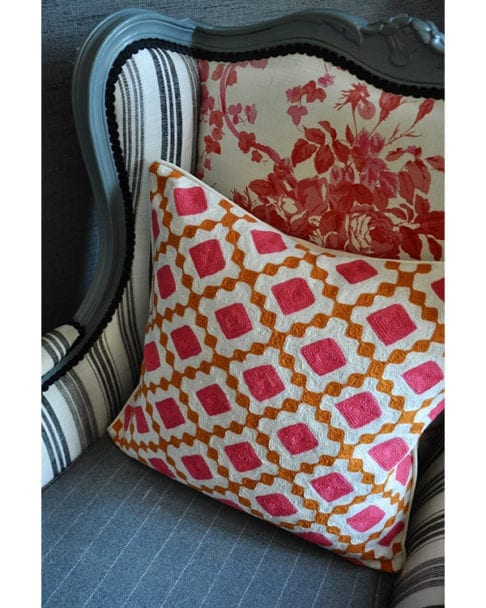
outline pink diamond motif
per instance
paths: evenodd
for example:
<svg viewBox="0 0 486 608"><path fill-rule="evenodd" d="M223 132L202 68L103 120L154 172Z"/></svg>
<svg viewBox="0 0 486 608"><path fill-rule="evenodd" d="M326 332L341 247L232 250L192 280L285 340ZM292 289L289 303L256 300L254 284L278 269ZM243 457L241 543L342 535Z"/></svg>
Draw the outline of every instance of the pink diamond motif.
<svg viewBox="0 0 486 608"><path fill-rule="evenodd" d="M226 265L220 243L217 239L212 239L198 244L189 249L190 254L199 277L202 278L215 274L223 269Z"/></svg>
<svg viewBox="0 0 486 608"><path fill-rule="evenodd" d="M228 499L223 499L219 498L218 501L226 505L238 510L242 511L242 507L240 505L233 501Z"/></svg>
<svg viewBox="0 0 486 608"><path fill-rule="evenodd" d="M346 495L353 491L353 487L345 477L338 473L330 473L311 481L311 484L318 494L327 501L330 502Z"/></svg>
<svg viewBox="0 0 486 608"><path fill-rule="evenodd" d="M319 376L327 374L347 364L346 359L341 349L335 340L331 338L327 338L312 343L302 348L301 352L309 365Z"/></svg>
<svg viewBox="0 0 486 608"><path fill-rule="evenodd" d="M256 499L262 508L271 515L275 517L281 517L295 514L297 510L293 504L283 495L278 493L262 495L256 497Z"/></svg>
<svg viewBox="0 0 486 608"><path fill-rule="evenodd" d="M288 249L279 233L273 231L259 230L253 229L255 230L251 230L251 236L259 254L264 254L280 252Z"/></svg>
<svg viewBox="0 0 486 608"><path fill-rule="evenodd" d="M159 458L149 458L148 460L152 467L160 473L173 478L175 476L163 460Z"/></svg>
<svg viewBox="0 0 486 608"><path fill-rule="evenodd" d="M363 260L354 260L354 261L338 264L336 267L337 272L342 275L349 284L356 284L377 275L377 270L370 264Z"/></svg>
<svg viewBox="0 0 486 608"><path fill-rule="evenodd" d="M134 407L136 425L138 433L143 434L148 433L149 429L143 409L141 406Z"/></svg>
<svg viewBox="0 0 486 608"><path fill-rule="evenodd" d="M410 448L404 440L400 438L394 438L381 443L371 448L368 452L372 458L376 461L381 468L388 471L395 467L406 455L409 451Z"/></svg>
<svg viewBox="0 0 486 608"><path fill-rule="evenodd" d="M326 537L322 534L315 532L303 532L296 534L300 537L310 542L326 547L330 547L333 543Z"/></svg>
<svg viewBox="0 0 486 608"><path fill-rule="evenodd" d="M385 512L377 506L371 505L347 519L348 524L354 529L360 532L365 532L377 524L385 516Z"/></svg>
<svg viewBox="0 0 486 608"><path fill-rule="evenodd" d="M442 399L429 413L428 415L431 420L434 420L443 410L445 406L445 399Z"/></svg>
<svg viewBox="0 0 486 608"><path fill-rule="evenodd" d="M176 210L179 216L184 216L198 214L206 210L207 208L207 202L204 190L201 186L194 186L196 187L180 188L175 188L173 192Z"/></svg>
<svg viewBox="0 0 486 608"><path fill-rule="evenodd" d="M302 453L314 448L318 445L318 441L305 423L297 423L280 429L277 433L278 438L290 454L294 455Z"/></svg>
<svg viewBox="0 0 486 608"><path fill-rule="evenodd" d="M243 374L244 379L252 395L259 401L263 401L277 395L285 389L284 385L277 373L275 369L272 365L263 365L244 371Z"/></svg>
<svg viewBox="0 0 486 608"><path fill-rule="evenodd" d="M197 480L207 480L212 478L211 472L206 462L202 456L198 455L189 455L181 458L181 460L187 470L192 477Z"/></svg>
<svg viewBox="0 0 486 608"><path fill-rule="evenodd" d="M223 390L218 385L214 384L203 388L196 392L198 398L208 415L213 416L232 410L230 404Z"/></svg>
<svg viewBox="0 0 486 608"><path fill-rule="evenodd" d="M126 405L124 409L124 430L127 431L129 427L132 418L134 414L134 407L130 405Z"/></svg>
<svg viewBox="0 0 486 608"><path fill-rule="evenodd" d="M381 416L382 412L380 407L375 397L369 392L362 392L337 403L336 407L346 420L348 424L351 428L356 429L368 424Z"/></svg>
<svg viewBox="0 0 486 608"><path fill-rule="evenodd" d="M183 360L199 354L202 350L201 346L196 336L191 328L187 325L173 330L170 334L176 350L181 360Z"/></svg>
<svg viewBox="0 0 486 608"><path fill-rule="evenodd" d="M384 546L389 546L395 538L404 528L404 524L401 520L395 524L385 536L381 538L378 544Z"/></svg>
<svg viewBox="0 0 486 608"><path fill-rule="evenodd" d="M184 423L185 421L184 417L181 412L176 402L173 398L169 398L164 400L156 402L155 405L165 427L168 429L174 428Z"/></svg>
<svg viewBox="0 0 486 608"><path fill-rule="evenodd" d="M158 352L157 345L153 341L145 344L144 349L144 357L145 369L150 372L160 367L160 360Z"/></svg>
<svg viewBox="0 0 486 608"><path fill-rule="evenodd" d="M275 285L271 288L279 306L284 314L290 314L304 309L312 305L315 300L314 296L307 283L303 278L297 277Z"/></svg>
<svg viewBox="0 0 486 608"><path fill-rule="evenodd" d="M160 229L158 219L157 212L153 209L151 214L152 226L152 230L155 241L157 239L160 233Z"/></svg>
<svg viewBox="0 0 486 608"><path fill-rule="evenodd" d="M401 485L405 486L408 481L412 467L412 457L409 453L405 458L403 458L397 466L395 475L396 479Z"/></svg>
<svg viewBox="0 0 486 608"><path fill-rule="evenodd" d="M237 471L242 472L253 470L259 467L262 463L249 442L242 442L237 444L229 445L224 448L230 460Z"/></svg>
<svg viewBox="0 0 486 608"><path fill-rule="evenodd" d="M252 328L252 324L250 319L243 304L239 303L236 303L220 309L214 313L223 333L227 339L233 339L241 336L249 332Z"/></svg>
<svg viewBox="0 0 486 608"><path fill-rule="evenodd" d="M445 282L444 278L438 280L431 283L431 286L434 291L439 298L443 301L445 301Z"/></svg>
<svg viewBox="0 0 486 608"><path fill-rule="evenodd" d="M394 304L373 313L366 318L374 332L383 343L388 346L407 336L417 329L415 324L408 314L403 306L399 304Z"/></svg>
<svg viewBox="0 0 486 608"><path fill-rule="evenodd" d="M428 390L440 382L444 376L442 371L438 364L434 361L428 361L413 368L404 373L403 377L412 390L417 394L421 394Z"/></svg>
<svg viewBox="0 0 486 608"><path fill-rule="evenodd" d="M176 285L173 274L169 265L165 265L158 270L156 274L159 293L161 298L166 299L176 291Z"/></svg>

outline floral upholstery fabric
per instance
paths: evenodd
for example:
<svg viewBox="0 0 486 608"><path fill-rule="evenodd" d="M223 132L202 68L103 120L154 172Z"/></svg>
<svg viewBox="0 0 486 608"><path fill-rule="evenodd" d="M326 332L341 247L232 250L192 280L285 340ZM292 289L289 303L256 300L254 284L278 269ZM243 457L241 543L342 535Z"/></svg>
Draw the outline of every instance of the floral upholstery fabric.
<svg viewBox="0 0 486 608"><path fill-rule="evenodd" d="M443 204L443 101L406 96L385 92L320 58L297 54L274 58L230 63L200 60L199 64L202 92L199 138L198 176L263 220L290 235L312 241L325 247L381 258L443 260L444 219Z"/></svg>

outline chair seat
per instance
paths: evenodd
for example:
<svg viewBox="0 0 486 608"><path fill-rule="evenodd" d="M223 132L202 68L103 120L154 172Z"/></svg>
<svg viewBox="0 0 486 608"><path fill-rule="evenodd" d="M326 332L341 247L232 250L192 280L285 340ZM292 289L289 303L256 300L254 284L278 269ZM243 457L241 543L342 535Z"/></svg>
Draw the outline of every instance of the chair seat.
<svg viewBox="0 0 486 608"><path fill-rule="evenodd" d="M42 504L43 606L51 608L122 608L170 608L305 607L379 608L389 605L394 576L354 564L294 535L216 501L160 474L123 454L106 435L88 449L60 476L43 491Z"/></svg>

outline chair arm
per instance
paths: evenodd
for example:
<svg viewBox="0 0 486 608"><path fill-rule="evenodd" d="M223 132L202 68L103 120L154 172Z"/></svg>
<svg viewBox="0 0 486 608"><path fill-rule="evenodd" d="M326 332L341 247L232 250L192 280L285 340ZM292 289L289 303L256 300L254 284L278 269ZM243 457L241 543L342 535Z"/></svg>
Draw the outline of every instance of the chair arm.
<svg viewBox="0 0 486 608"><path fill-rule="evenodd" d="M424 462L424 470L419 473L407 536L407 547L408 557L404 567L395 582L391 604L391 608L417 608L436 607L444 605L444 442L444 436L442 432L437 434L432 445L428 447L426 457L418 462Z"/></svg>
<svg viewBox="0 0 486 608"><path fill-rule="evenodd" d="M84 334L43 377L42 408L42 486L46 485L66 468L86 447L99 438L129 397L138 380L142 353L143 335L149 308L149 267L151 242L148 167L154 159L163 158L190 170L194 167L199 101L199 84L196 60L164 49L139 50L134 42L145 32L127 34L132 12L127 9L121 18L118 13L106 19L92 32L79 52L73 75L73 111L80 144L97 206L100 231L100 252L96 273L88 294L75 315L75 321L85 328ZM141 125L154 125L142 132Z"/></svg>
<svg viewBox="0 0 486 608"><path fill-rule="evenodd" d="M71 324L64 324L42 335L41 362L41 372L43 377L46 374L59 364L76 342L82 335L81 329Z"/></svg>

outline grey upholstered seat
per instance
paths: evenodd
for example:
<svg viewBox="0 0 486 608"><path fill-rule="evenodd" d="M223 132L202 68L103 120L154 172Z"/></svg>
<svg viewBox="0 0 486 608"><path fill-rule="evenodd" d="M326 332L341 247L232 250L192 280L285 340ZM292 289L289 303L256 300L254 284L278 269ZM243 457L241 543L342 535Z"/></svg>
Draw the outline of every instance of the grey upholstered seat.
<svg viewBox="0 0 486 608"><path fill-rule="evenodd" d="M47 608L66 608L70 606L96 608L278 608L378 608L388 606L395 576L356 565L282 530L213 500L128 458L105 436L84 452L43 494L43 605Z"/></svg>

